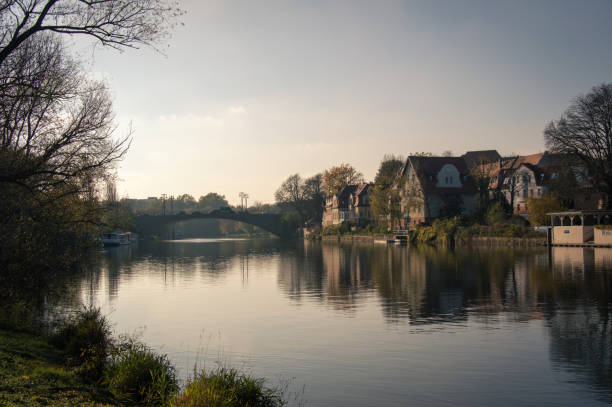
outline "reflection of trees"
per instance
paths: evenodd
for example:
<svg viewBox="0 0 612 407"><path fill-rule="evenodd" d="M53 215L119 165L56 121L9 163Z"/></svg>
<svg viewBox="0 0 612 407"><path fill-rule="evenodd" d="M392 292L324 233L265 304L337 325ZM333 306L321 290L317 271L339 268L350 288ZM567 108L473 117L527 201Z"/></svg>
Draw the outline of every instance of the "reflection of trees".
<svg viewBox="0 0 612 407"><path fill-rule="evenodd" d="M548 314L548 323L550 331L550 353L553 363L575 374L580 381L591 386L597 390L596 394L609 402L612 401L612 327L610 321L610 313L612 301L612 275L609 268L610 249L554 248L553 255L552 288L549 292L548 302L555 305Z"/></svg>
<svg viewBox="0 0 612 407"><path fill-rule="evenodd" d="M325 273L326 279L325 295L327 300L336 309L352 310L358 301L361 290L371 287L371 265L374 264L372 257L373 249L372 245L352 244L341 244L325 242L321 246L323 261L323 269Z"/></svg>
<svg viewBox="0 0 612 407"><path fill-rule="evenodd" d="M551 343L550 348L551 359L555 364L576 374L582 381L598 390L597 394L608 401L612 401L612 329L609 316L609 309L584 304L568 310L560 310L553 315L549 321Z"/></svg>
<svg viewBox="0 0 612 407"><path fill-rule="evenodd" d="M524 292L518 292L507 284L513 281L510 277L515 273L515 253L511 251L497 251L489 249L459 249L455 251L427 246L422 246L402 251L395 248L387 252L373 267L373 277L378 291L383 300L383 310L387 318L394 319L408 315L413 323L424 323L467 319L467 309L481 317L503 311L517 296L524 297Z"/></svg>
<svg viewBox="0 0 612 407"><path fill-rule="evenodd" d="M281 251L279 255L278 277L277 280L280 287L287 292L291 299L299 301L304 296L323 299L322 289L323 285L323 259L321 250L321 246L319 242L305 241L303 245L298 244L294 249L293 247L288 251Z"/></svg>
<svg viewBox="0 0 612 407"><path fill-rule="evenodd" d="M384 315L389 321L410 318L411 323L433 323L443 321L466 320L468 313L485 320L504 311L511 311L520 319L540 317L538 313L533 313L542 297L549 298L550 288L554 289L549 276L545 252L517 251L511 249L469 248L451 250L427 246L415 247L381 246L361 243L313 242L306 241L291 253L280 253L279 284L294 299L304 296L315 297L337 309L353 310L373 288L378 293Z"/></svg>
<svg viewBox="0 0 612 407"><path fill-rule="evenodd" d="M229 269L240 269L241 262L258 255L267 255L278 252L278 243L273 240L228 240L200 243L181 242L177 243L156 242L144 241L135 246L122 246L105 251L87 273L82 273L79 277L79 293L86 304L92 304L96 292L100 290L106 290L109 298L117 297L121 285L129 282L134 278L139 278L144 274L151 277L162 279L164 284L173 284L177 279L186 280L202 275L215 279L222 278Z"/></svg>

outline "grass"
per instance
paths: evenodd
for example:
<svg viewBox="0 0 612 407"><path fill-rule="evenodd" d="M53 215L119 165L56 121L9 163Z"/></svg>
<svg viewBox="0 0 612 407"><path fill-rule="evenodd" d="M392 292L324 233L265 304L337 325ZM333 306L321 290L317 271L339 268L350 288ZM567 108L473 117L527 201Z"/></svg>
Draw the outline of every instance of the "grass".
<svg viewBox="0 0 612 407"><path fill-rule="evenodd" d="M98 309L88 309L67 320L50 336L4 329L0 329L0 406L82 406L101 407L105 406L216 407L278 407L286 405L284 389L266 387L263 379L253 377L231 368L219 368L211 372L201 372L180 391L174 367L165 354L159 354L144 344L130 337L113 338L108 322Z"/></svg>
<svg viewBox="0 0 612 407"><path fill-rule="evenodd" d="M0 330L0 406L108 406L109 397L104 390L96 387L91 387L83 383L78 371L65 365L66 356L64 352L48 343L45 339L32 334Z"/></svg>
<svg viewBox="0 0 612 407"><path fill-rule="evenodd" d="M124 338L121 344L113 350L106 376L105 384L117 400L126 405L153 406L164 406L169 405L172 398L178 390L175 368L170 363L166 355L156 353L144 344L129 338Z"/></svg>
<svg viewBox="0 0 612 407"><path fill-rule="evenodd" d="M112 343L112 335L109 322L98 308L90 308L77 313L76 316L63 322L58 330L51 337L52 343L65 351L70 365L78 367L80 373L84 380L91 382L97 382L103 377Z"/></svg>
<svg viewBox="0 0 612 407"><path fill-rule="evenodd" d="M283 389L266 387L263 379L254 378L232 368L221 367L211 372L203 372L196 376L175 399L172 404L173 407L277 407L286 406Z"/></svg>

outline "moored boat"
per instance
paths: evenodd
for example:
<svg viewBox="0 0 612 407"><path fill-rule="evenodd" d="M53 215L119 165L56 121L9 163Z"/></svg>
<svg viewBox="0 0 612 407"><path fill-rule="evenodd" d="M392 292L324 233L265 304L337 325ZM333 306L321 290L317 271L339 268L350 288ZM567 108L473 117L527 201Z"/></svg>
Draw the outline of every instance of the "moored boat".
<svg viewBox="0 0 612 407"><path fill-rule="evenodd" d="M112 232L103 233L101 239L104 247L110 247L130 244L130 243L136 239L132 237L130 232L124 232L117 230Z"/></svg>

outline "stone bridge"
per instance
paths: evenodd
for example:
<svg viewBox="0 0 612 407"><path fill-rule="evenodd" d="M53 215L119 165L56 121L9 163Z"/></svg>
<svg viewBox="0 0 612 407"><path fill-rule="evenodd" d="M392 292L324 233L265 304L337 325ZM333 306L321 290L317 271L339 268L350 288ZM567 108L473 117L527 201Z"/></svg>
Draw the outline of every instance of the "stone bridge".
<svg viewBox="0 0 612 407"><path fill-rule="evenodd" d="M154 231L158 231L164 226L177 222L195 219L223 219L237 221L256 226L279 237L288 238L297 236L297 225L283 221L281 215L275 214L253 214L246 212L236 212L229 210L215 210L208 213L195 212L191 213L182 213L171 215L140 215L135 217L137 229L146 233Z"/></svg>

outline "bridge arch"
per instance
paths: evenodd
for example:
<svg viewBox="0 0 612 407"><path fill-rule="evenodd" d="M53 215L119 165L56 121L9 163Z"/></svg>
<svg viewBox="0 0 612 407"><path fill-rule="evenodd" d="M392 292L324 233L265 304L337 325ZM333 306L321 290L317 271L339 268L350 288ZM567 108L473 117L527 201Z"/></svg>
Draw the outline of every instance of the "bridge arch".
<svg viewBox="0 0 612 407"><path fill-rule="evenodd" d="M253 214L246 212L238 212L230 211L216 210L209 213L194 212L192 213L182 213L171 215L140 215L135 217L136 223L140 230L148 229L152 227L158 230L162 227L177 222L198 219L221 219L237 221L256 226L279 237L286 238L295 237L297 232L297 225L293 225L283 221L281 215L275 214Z"/></svg>

